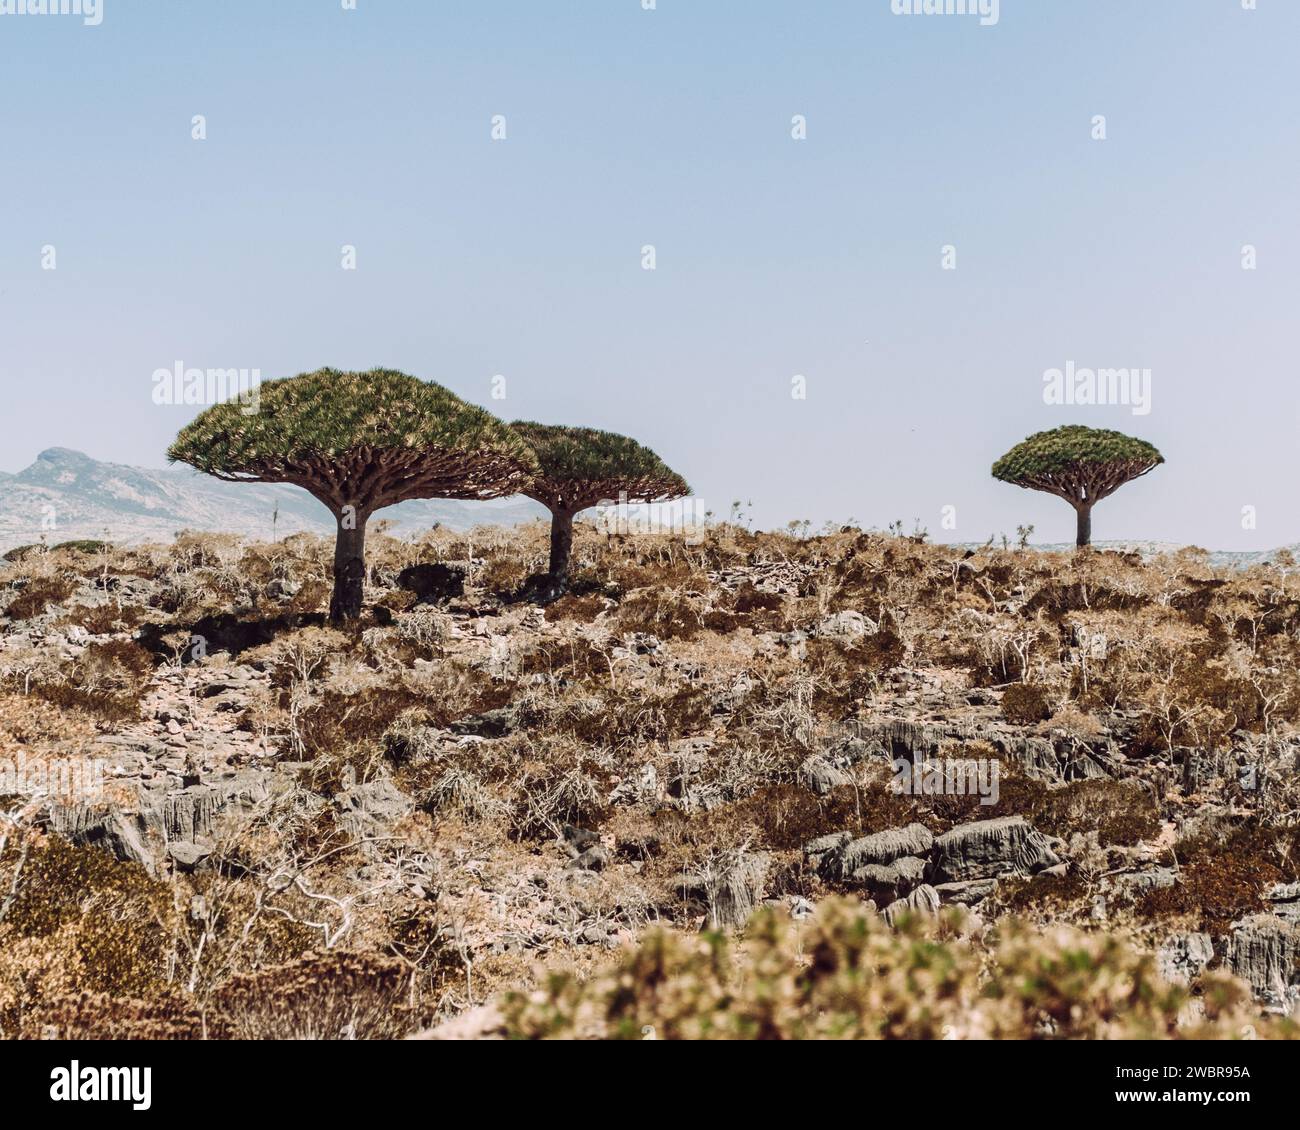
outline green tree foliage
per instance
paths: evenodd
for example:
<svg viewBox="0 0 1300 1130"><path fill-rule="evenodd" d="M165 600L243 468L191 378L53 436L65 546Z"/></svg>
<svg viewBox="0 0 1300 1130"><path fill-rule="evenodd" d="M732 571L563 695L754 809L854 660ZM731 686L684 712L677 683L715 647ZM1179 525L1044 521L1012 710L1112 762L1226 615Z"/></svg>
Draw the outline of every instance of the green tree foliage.
<svg viewBox="0 0 1300 1130"><path fill-rule="evenodd" d="M651 503L669 501L691 493L686 480L666 465L653 451L629 437L601 430L519 421L511 427L536 453L540 472L522 492L545 505L552 513L549 589L552 596L562 593L567 584L572 546L573 519L576 514L603 501L626 501L630 503Z"/></svg>
<svg viewBox="0 0 1300 1130"><path fill-rule="evenodd" d="M262 384L256 403L233 400L210 407L182 430L167 455L226 481L292 483L310 492L330 510L338 522L331 617L335 621L359 616L363 596L365 525L371 513L409 498L485 499L517 493L536 471L536 458L518 435L485 410L465 402L440 385L387 369L350 373L328 368Z"/></svg>
<svg viewBox="0 0 1300 1130"><path fill-rule="evenodd" d="M992 473L995 478L1028 489L1044 491L1065 499L1077 511L1077 546L1087 546L1091 539L1091 510L1094 505L1131 480L1146 474L1165 460L1153 445L1116 431L1069 424L1032 435L993 464Z"/></svg>

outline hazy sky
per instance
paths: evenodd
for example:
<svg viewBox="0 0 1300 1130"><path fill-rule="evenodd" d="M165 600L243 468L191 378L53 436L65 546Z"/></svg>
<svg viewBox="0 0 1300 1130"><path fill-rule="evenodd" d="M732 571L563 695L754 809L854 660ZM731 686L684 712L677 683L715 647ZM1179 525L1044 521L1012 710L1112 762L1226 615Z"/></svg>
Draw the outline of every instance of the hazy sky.
<svg viewBox="0 0 1300 1130"><path fill-rule="evenodd" d="M0 213L0 377L5 391L0 469L18 471L46 446L76 447L99 459L161 467L167 442L196 409L154 405L152 373L171 366L259 368L266 378L318 367L394 367L437 381L505 416L592 425L630 433L657 449L717 512L750 498L759 525L854 517L868 526L918 519L941 541L979 540L1033 521L1037 540L1071 540L1074 515L1063 502L992 481L989 464L1028 433L1067 422L1118 428L1156 443L1169 462L1097 507L1096 538L1154 537L1232 550L1299 541L1296 327L1300 255L1300 2L1221 0L1002 0L995 27L968 16L896 16L888 0L656 0L436 0L212 0L105 0L99 27L72 16L0 15L0 157L7 187ZM1066 366L1151 369L1151 409L1044 404L1043 373ZM1258 269L1242 270L1242 245L1257 247ZM357 270L341 269L343 245L356 246ZM506 376L506 400L490 399L494 375ZM1256 506L1257 529L1242 529L1242 506ZM493 115L505 115L507 139L492 140ZM793 116L806 116L807 140L792 139ZM793 376L806 377L807 399L791 398ZM206 116L207 140L190 137L197 114ZM641 268L645 244L656 248L656 270ZM1094 115L1106 115L1106 140L1094 140ZM56 270L41 269L44 246L55 247ZM943 247L956 247L956 270L943 270Z"/></svg>

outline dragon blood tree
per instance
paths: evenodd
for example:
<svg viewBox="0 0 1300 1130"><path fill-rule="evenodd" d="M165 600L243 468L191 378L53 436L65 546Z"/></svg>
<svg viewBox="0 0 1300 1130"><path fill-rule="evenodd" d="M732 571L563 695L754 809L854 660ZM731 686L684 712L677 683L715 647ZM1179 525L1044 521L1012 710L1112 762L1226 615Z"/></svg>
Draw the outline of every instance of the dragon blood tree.
<svg viewBox="0 0 1300 1130"><path fill-rule="evenodd" d="M1094 505L1128 482L1146 474L1165 460L1152 444L1115 431L1071 425L1033 434L993 464L992 473L995 478L1021 487L1048 492L1063 498L1075 509L1077 516L1077 547L1088 546L1091 539L1091 512Z"/></svg>
<svg viewBox="0 0 1300 1130"><path fill-rule="evenodd" d="M172 462L183 462L225 481L291 483L306 489L330 510L337 522L331 621L354 619L361 613L365 575L364 553L366 522L373 512L411 498L485 499L518 493L536 472L536 459L520 437L487 411L465 402L440 385L391 370L352 372L323 369L262 384L258 410L249 414L247 405L232 400L207 409L180 432L167 454Z"/></svg>
<svg viewBox="0 0 1300 1130"><path fill-rule="evenodd" d="M617 500L638 503L666 502L690 494L690 486L652 451L631 438L609 432L579 427L557 426L521 421L510 426L536 453L540 472L522 492L547 507L552 513L548 594L552 599L567 589L575 515L603 501Z"/></svg>

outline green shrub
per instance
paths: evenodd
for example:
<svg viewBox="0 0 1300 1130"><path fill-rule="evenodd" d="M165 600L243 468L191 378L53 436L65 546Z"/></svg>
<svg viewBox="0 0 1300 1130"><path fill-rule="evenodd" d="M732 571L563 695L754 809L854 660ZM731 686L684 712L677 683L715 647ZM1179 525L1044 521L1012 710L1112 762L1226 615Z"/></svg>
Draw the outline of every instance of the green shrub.
<svg viewBox="0 0 1300 1130"><path fill-rule="evenodd" d="M739 956L722 933L690 936L655 930L608 969L585 979L569 972L551 972L535 992L508 992L501 1002L506 1031L512 1038L681 1039L926 1039L1231 1038L1249 1029L1262 1036L1295 1038L1300 1031L1293 1022L1259 1019L1242 984L1215 974L1203 979L1203 1020L1179 1024L1192 991L1160 981L1154 957L1113 934L1090 934L1064 926L1040 931L1010 920L983 939L968 936L961 915L904 916L894 929L859 903L828 899L811 924L796 925L777 912L765 909L754 918Z"/></svg>

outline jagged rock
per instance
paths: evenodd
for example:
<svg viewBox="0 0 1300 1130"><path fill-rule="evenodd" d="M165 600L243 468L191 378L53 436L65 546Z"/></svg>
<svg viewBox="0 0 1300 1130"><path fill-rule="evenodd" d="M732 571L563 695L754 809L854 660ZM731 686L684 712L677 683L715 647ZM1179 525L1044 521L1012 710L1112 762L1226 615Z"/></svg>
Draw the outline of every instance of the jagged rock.
<svg viewBox="0 0 1300 1130"><path fill-rule="evenodd" d="M929 852L934 842L933 834L922 825L914 823L901 828L897 828L854 839L849 832L835 833L817 838L805 845L804 854L811 866L826 879L850 879L858 870L871 865L887 865L903 857L921 856Z"/></svg>
<svg viewBox="0 0 1300 1130"><path fill-rule="evenodd" d="M1061 863L1051 840L1031 827L1022 816L1011 816L965 824L955 827L935 841L931 867L932 878L944 882L1031 874Z"/></svg>
<svg viewBox="0 0 1300 1130"><path fill-rule="evenodd" d="M202 845L189 841L172 841L167 846L167 851L179 870L188 872L197 869L212 853L212 847Z"/></svg>
<svg viewBox="0 0 1300 1130"><path fill-rule="evenodd" d="M1129 898L1136 898L1156 890L1172 888L1178 881L1178 874L1174 869L1165 867L1155 867L1144 870L1119 874L1109 877L1104 884L1107 890L1112 890Z"/></svg>
<svg viewBox="0 0 1300 1130"><path fill-rule="evenodd" d="M905 898L897 900L884 908L882 915L890 925L894 925L899 915L905 912L932 914L937 913L940 905L940 897L935 888L929 885L921 885Z"/></svg>
<svg viewBox="0 0 1300 1130"><path fill-rule="evenodd" d="M274 578L267 584L266 591L268 598L275 600L290 600L301 592L302 586L301 582L292 579L282 578Z"/></svg>
<svg viewBox="0 0 1300 1130"><path fill-rule="evenodd" d="M800 764L798 772L799 778L811 791L820 796L826 795L835 789L852 783L852 776L821 756L813 755Z"/></svg>
<svg viewBox="0 0 1300 1130"><path fill-rule="evenodd" d="M1300 883L1280 883L1274 885L1263 897L1272 904L1271 913L1293 923L1300 924Z"/></svg>
<svg viewBox="0 0 1300 1130"><path fill-rule="evenodd" d="M933 835L924 825L913 823L900 828L891 829L853 840L842 849L839 860L840 875L851 875L859 868L868 864L887 864L904 856L917 856L927 854L935 843Z"/></svg>
<svg viewBox="0 0 1300 1130"><path fill-rule="evenodd" d="M69 805L53 804L48 809L47 818L50 829L80 846L96 846L110 851L117 860L135 862L145 867L150 874L156 873L156 863L153 854L146 845L146 828L139 816L126 813L115 806Z"/></svg>
<svg viewBox="0 0 1300 1130"><path fill-rule="evenodd" d="M733 929L743 926L762 902L770 858L764 853L740 852L728 863L682 878L683 893L702 901L711 929Z"/></svg>
<svg viewBox="0 0 1300 1130"><path fill-rule="evenodd" d="M832 874L837 866L838 858L843 849L853 840L850 832L839 832L820 837L806 844L804 848L805 859L817 874L827 875Z"/></svg>
<svg viewBox="0 0 1300 1130"><path fill-rule="evenodd" d="M1118 746L1109 736L1086 744L1066 735L1050 738L1027 735L1008 726L985 723L961 723L919 722L896 718L867 723L855 723L837 736L833 749L851 737L863 742L876 756L915 763L919 760L942 756L944 749L980 740L993 747L999 757L1013 763L1028 775L1052 782L1110 776L1119 759Z"/></svg>
<svg viewBox="0 0 1300 1130"><path fill-rule="evenodd" d="M909 892L924 880L926 861L913 856L903 856L887 864L866 864L856 869L850 877L854 882L859 883L873 896L896 898L902 893Z"/></svg>
<svg viewBox="0 0 1300 1130"><path fill-rule="evenodd" d="M571 860L569 867L576 870L595 871L602 871L609 862L609 854L602 844L597 843L582 851Z"/></svg>
<svg viewBox="0 0 1300 1130"><path fill-rule="evenodd" d="M566 823L562 826L561 831L570 853L575 857L593 846L598 845L601 841L599 833Z"/></svg>
<svg viewBox="0 0 1300 1130"><path fill-rule="evenodd" d="M506 706L485 711L450 723L449 729L454 733L460 735L471 735L487 738L498 738L507 736L518 726L519 714L517 707Z"/></svg>
<svg viewBox="0 0 1300 1130"><path fill-rule="evenodd" d="M413 800L397 788L390 778L381 776L363 784L357 784L337 794L335 800L342 811L343 821L353 835L357 837L385 832L415 808Z"/></svg>
<svg viewBox="0 0 1300 1130"><path fill-rule="evenodd" d="M1157 950L1158 971L1168 981L1180 984L1187 984L1202 972L1215 955L1212 940L1207 933L1183 933L1171 936Z"/></svg>
<svg viewBox="0 0 1300 1130"><path fill-rule="evenodd" d="M145 819L151 830L156 830L167 840L193 841L212 837L219 816L226 814L236 815L249 811L269 795L268 784L264 773L254 770L241 770L225 778L168 792L161 798L153 796L148 799Z"/></svg>
<svg viewBox="0 0 1300 1130"><path fill-rule="evenodd" d="M1232 973L1248 983L1256 995L1273 1008L1287 1012L1300 1003L1300 927L1273 915L1257 914L1236 923L1227 943L1225 964Z"/></svg>
<svg viewBox="0 0 1300 1130"><path fill-rule="evenodd" d="M603 925L594 923L585 927L580 934L578 940L581 944L598 945L612 948L618 945L618 935L616 929Z"/></svg>
<svg viewBox="0 0 1300 1130"><path fill-rule="evenodd" d="M710 752L715 744L711 738L698 737L670 741L667 752L670 765L668 772L666 790L667 795L681 802L681 807L688 809L697 808L709 809L723 800L716 790L701 789L695 780L707 766Z"/></svg>
<svg viewBox="0 0 1300 1130"><path fill-rule="evenodd" d="M935 889L943 903L953 903L965 906L975 906L996 891L999 881L995 878L936 884Z"/></svg>
<svg viewBox="0 0 1300 1130"><path fill-rule="evenodd" d="M624 640L623 645L612 649L611 654L616 658L627 658L631 656L652 655L658 655L663 649L663 644L657 637L651 634L639 632L632 632Z"/></svg>
<svg viewBox="0 0 1300 1130"><path fill-rule="evenodd" d="M822 637L831 637L855 639L878 631L878 625L859 612L852 610L846 610L831 615L820 621L815 630L815 635Z"/></svg>
<svg viewBox="0 0 1300 1130"><path fill-rule="evenodd" d="M659 782L658 773L653 763L647 763L633 776L622 781L610 792L609 803L635 803L639 801L656 798L659 791Z"/></svg>

